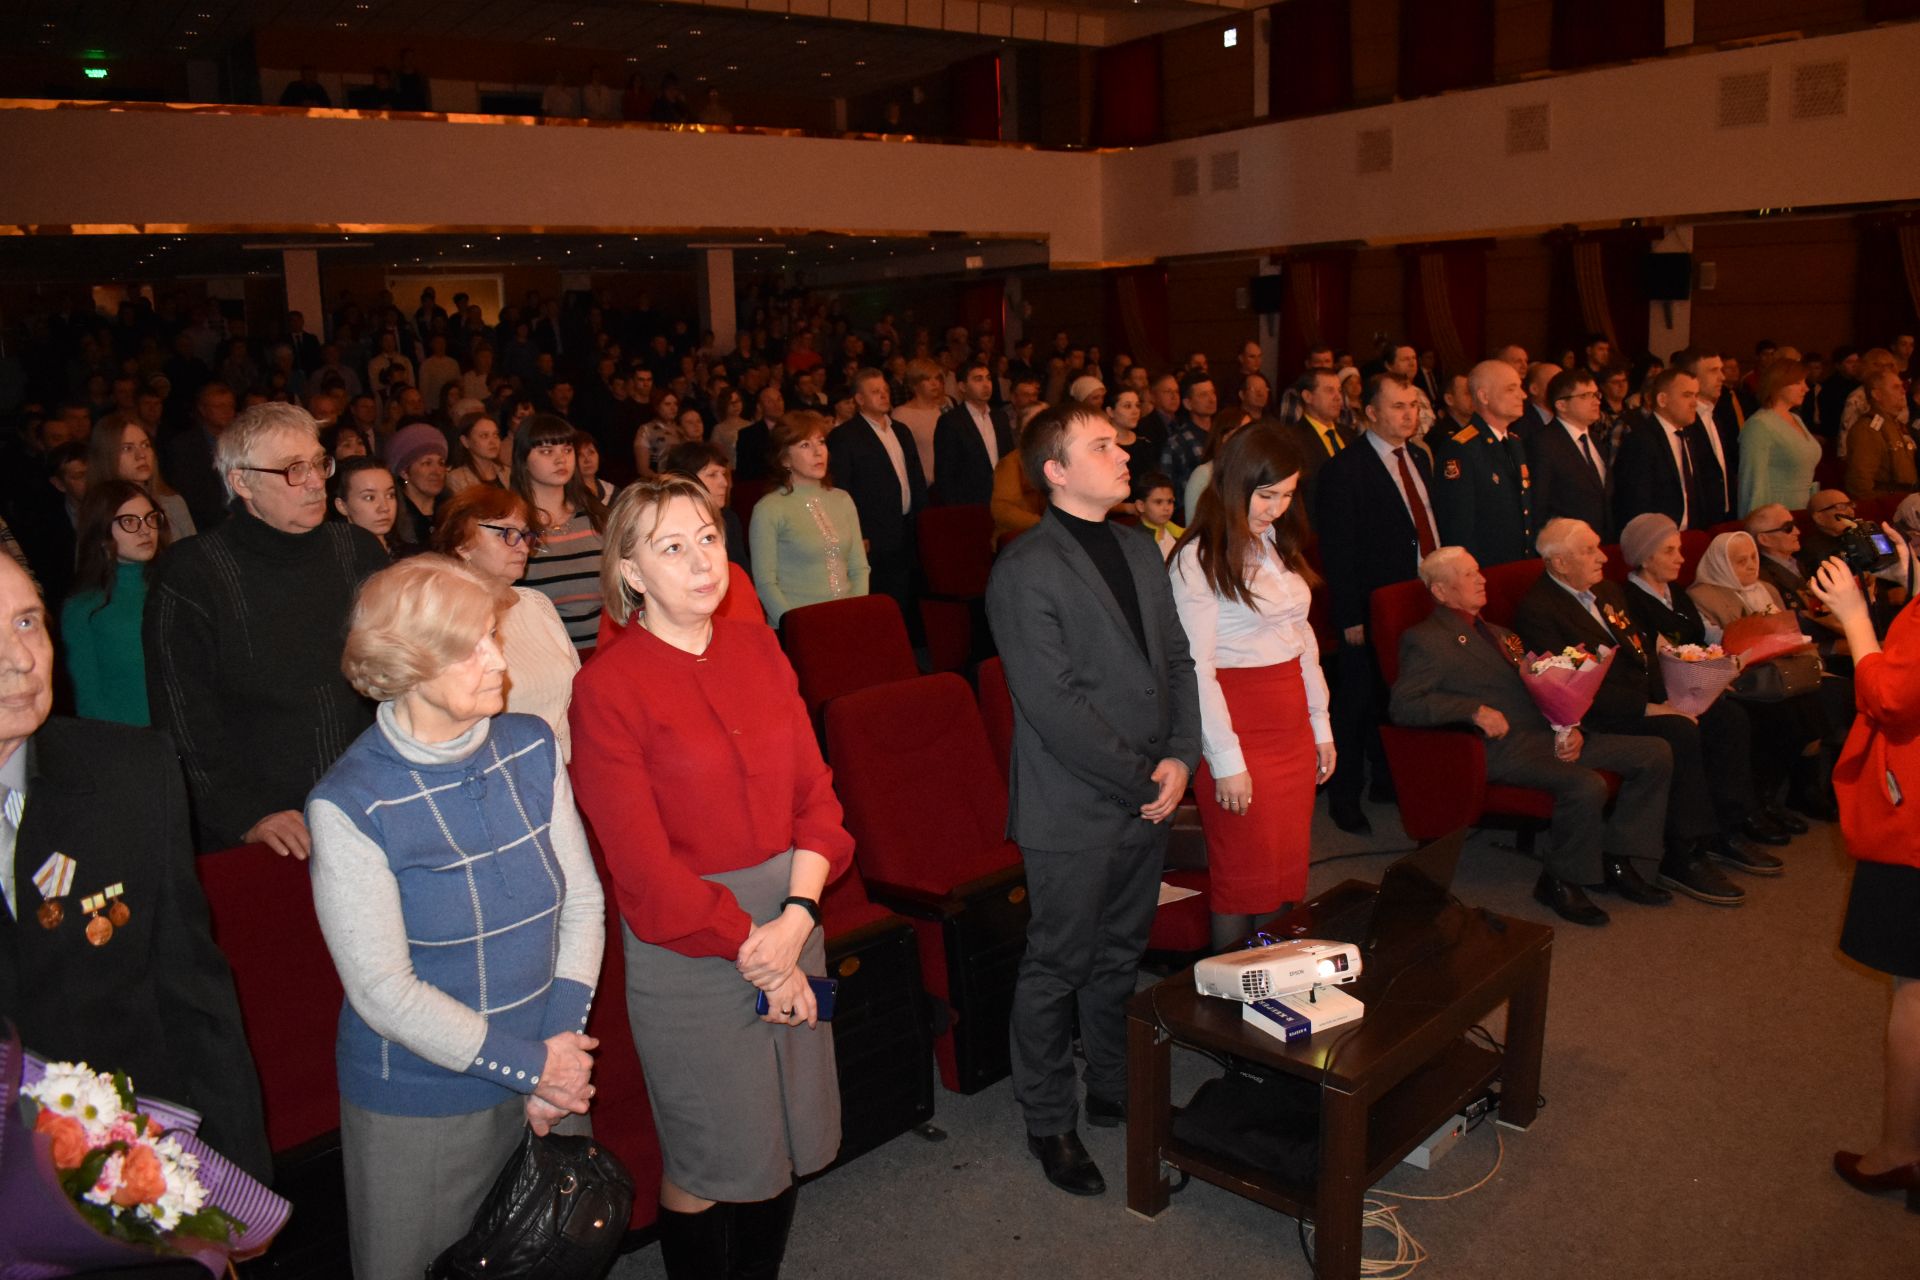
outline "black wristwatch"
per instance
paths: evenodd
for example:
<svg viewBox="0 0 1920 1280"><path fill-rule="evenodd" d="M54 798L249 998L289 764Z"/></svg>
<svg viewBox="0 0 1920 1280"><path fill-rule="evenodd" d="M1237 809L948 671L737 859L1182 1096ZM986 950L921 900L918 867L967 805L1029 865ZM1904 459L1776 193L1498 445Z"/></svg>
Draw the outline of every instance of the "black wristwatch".
<svg viewBox="0 0 1920 1280"><path fill-rule="evenodd" d="M783 909L788 906L797 905L807 911L816 926L821 923L821 912L819 902L815 899L795 895L782 900L781 905Z"/></svg>

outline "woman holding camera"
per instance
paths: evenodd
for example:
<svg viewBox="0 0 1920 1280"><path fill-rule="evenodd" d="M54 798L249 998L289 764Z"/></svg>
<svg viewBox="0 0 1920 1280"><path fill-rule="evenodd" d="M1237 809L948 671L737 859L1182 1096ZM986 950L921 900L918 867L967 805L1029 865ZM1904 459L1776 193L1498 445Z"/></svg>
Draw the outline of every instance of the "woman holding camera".
<svg viewBox="0 0 1920 1280"><path fill-rule="evenodd" d="M1857 717L1833 776L1842 829L1857 865L1840 946L1855 961L1893 976L1895 984L1886 1038L1885 1095L1879 1141L1862 1152L1837 1151L1833 1167L1846 1182L1866 1192L1903 1191L1910 1211L1920 1212L1920 828L1904 805L1910 791L1920 800L1920 614L1908 606L1894 619L1883 646L1874 634L1868 605L1852 572L1836 557L1818 567L1811 588L1844 627L1854 659ZM1912 558L1903 539L1894 534L1900 581L1911 583Z"/></svg>

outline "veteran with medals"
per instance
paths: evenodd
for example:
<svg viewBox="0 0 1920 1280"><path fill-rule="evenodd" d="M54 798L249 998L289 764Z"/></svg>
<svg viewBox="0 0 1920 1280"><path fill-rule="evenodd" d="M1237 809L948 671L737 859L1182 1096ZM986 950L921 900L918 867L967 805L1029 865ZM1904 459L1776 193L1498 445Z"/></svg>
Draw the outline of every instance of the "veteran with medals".
<svg viewBox="0 0 1920 1280"><path fill-rule="evenodd" d="M1483 568L1531 556L1530 476L1525 445L1512 427L1526 409L1525 393L1511 364L1488 360L1475 367L1468 380L1476 411L1469 424L1432 440L1436 477L1432 496L1442 544L1463 546Z"/></svg>
<svg viewBox="0 0 1920 1280"><path fill-rule="evenodd" d="M206 1142L262 1182L272 1177L258 1082L244 1035L230 970L210 935L206 905L195 874L184 785L172 747L161 733L109 723L50 716L54 657L46 610L31 579L10 558L0 561L0 791L0 1016L13 1023L25 1047L47 1058L73 1060L132 1075L143 1091L201 1112Z"/></svg>

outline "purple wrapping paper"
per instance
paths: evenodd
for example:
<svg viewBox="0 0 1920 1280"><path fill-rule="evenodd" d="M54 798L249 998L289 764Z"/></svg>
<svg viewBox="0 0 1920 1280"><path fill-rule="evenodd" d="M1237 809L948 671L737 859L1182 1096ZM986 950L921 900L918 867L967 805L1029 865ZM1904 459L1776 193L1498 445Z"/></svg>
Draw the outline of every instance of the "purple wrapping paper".
<svg viewBox="0 0 1920 1280"><path fill-rule="evenodd" d="M201 1142L196 1135L199 1115L163 1101L139 1097L139 1106L201 1160L200 1177L210 1201L247 1225L233 1249L182 1237L167 1254L102 1236L80 1214L59 1185L49 1137L32 1131L21 1116L20 1089L44 1075L44 1062L24 1052L12 1027L0 1045L0 1280L43 1280L86 1270L151 1262L158 1256L193 1259L215 1277L225 1273L228 1255L243 1259L263 1251L287 1220L291 1206Z"/></svg>
<svg viewBox="0 0 1920 1280"><path fill-rule="evenodd" d="M1729 654L1720 658L1690 661L1663 650L1659 656L1668 704L1688 715L1697 717L1712 705L1724 690L1740 673L1742 662L1738 656Z"/></svg>

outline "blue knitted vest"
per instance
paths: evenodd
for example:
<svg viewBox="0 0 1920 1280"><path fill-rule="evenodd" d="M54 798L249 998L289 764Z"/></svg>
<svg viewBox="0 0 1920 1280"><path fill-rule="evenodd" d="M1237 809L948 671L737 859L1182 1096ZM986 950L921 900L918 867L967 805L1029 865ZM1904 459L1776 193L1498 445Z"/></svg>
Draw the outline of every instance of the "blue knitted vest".
<svg viewBox="0 0 1920 1280"><path fill-rule="evenodd" d="M310 799L331 802L385 851L399 888L413 967L417 977L488 1018L488 1043L537 1044L550 1034L543 1021L554 982L564 878L548 839L557 755L552 730L534 715L506 714L492 718L485 741L465 759L451 764L418 764L398 754L377 723L362 733L315 788ZM484 1062L465 1073L450 1071L377 1034L348 1003L342 1009L336 1050L340 1092L357 1106L382 1114L433 1116L473 1113L529 1091L487 1078Z"/></svg>

